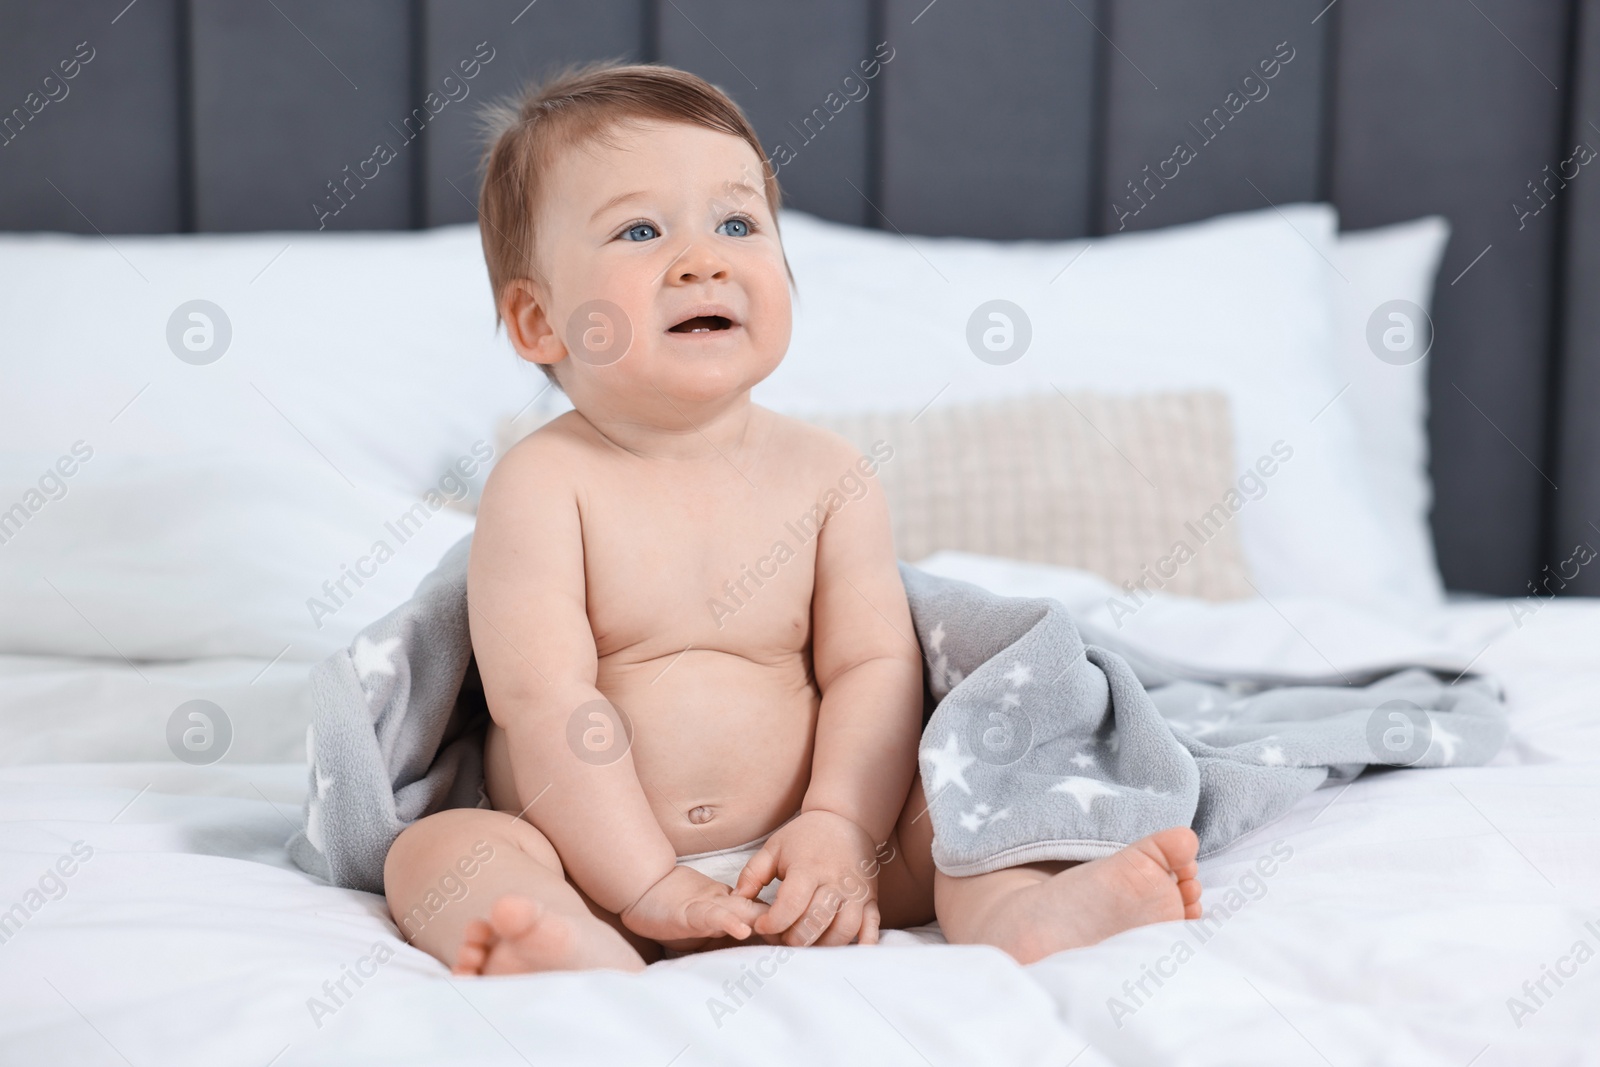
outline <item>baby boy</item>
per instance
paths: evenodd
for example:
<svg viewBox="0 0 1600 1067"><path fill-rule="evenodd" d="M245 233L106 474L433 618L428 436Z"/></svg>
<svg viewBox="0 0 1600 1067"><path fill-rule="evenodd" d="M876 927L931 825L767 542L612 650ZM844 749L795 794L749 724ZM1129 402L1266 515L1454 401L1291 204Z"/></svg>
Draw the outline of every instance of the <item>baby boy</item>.
<svg viewBox="0 0 1600 1067"><path fill-rule="evenodd" d="M489 808L445 810L414 823L394 842L384 866L388 905L413 942L464 975L597 968L637 971L664 957L758 940L792 946L877 943L880 930L938 922L949 942L993 944L1025 963L1147 923L1199 917L1196 838L1187 827L1167 829L1097 861L1032 863L965 878L940 873L931 861L932 827L917 769L924 676L875 466L838 436L753 405L749 392L783 360L791 333L790 274L778 231L778 182L747 119L724 94L695 76L665 67L600 65L560 76L495 114L480 203L480 227L499 316L517 353L549 374L576 408L522 440L494 468L482 496L467 578L471 639L492 718L484 760ZM403 921L468 856L475 860L471 891L416 929ZM785 524L813 515L819 532L795 546Z"/></svg>

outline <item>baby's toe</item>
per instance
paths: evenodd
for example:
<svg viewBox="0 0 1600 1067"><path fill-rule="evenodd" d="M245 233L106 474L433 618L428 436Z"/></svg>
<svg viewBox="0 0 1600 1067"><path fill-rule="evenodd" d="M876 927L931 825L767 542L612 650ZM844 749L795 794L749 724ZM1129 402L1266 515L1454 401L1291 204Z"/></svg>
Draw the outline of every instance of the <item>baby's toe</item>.
<svg viewBox="0 0 1600 1067"><path fill-rule="evenodd" d="M1197 919L1201 917L1202 911L1200 901L1202 894L1202 885L1195 877L1179 880L1178 887L1184 908L1184 915L1186 919Z"/></svg>
<svg viewBox="0 0 1600 1067"><path fill-rule="evenodd" d="M1197 868L1198 839L1191 828L1179 826L1167 829L1152 835L1148 838L1160 852L1168 869L1182 877L1191 875Z"/></svg>
<svg viewBox="0 0 1600 1067"><path fill-rule="evenodd" d="M461 976L481 975L495 936L490 924L481 920L474 920L467 925L452 973Z"/></svg>
<svg viewBox="0 0 1600 1067"><path fill-rule="evenodd" d="M490 917L494 930L500 937L510 940L518 940L527 935L538 924L542 910L540 905L525 897L508 894L499 898L492 907Z"/></svg>

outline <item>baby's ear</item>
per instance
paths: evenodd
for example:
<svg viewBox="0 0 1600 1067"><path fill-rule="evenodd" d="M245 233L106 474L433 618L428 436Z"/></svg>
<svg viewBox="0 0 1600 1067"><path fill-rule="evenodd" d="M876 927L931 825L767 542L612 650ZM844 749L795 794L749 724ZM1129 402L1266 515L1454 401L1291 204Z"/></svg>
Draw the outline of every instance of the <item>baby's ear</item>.
<svg viewBox="0 0 1600 1067"><path fill-rule="evenodd" d="M566 357L567 353L563 339L552 326L546 311L547 304L542 289L531 279L513 279L507 286L501 301L500 314L512 345L520 357L530 362L552 366Z"/></svg>

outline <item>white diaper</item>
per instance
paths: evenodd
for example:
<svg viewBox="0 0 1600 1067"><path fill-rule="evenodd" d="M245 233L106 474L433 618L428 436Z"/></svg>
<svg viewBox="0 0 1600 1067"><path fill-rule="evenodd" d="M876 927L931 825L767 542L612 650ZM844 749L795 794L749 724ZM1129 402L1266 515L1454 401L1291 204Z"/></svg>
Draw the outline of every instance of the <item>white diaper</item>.
<svg viewBox="0 0 1600 1067"><path fill-rule="evenodd" d="M732 888L736 885L739 875L747 863L761 848L771 833L743 845L680 857L677 861L678 865L689 867ZM765 886L757 896L758 900L771 904L782 879L774 879Z"/></svg>

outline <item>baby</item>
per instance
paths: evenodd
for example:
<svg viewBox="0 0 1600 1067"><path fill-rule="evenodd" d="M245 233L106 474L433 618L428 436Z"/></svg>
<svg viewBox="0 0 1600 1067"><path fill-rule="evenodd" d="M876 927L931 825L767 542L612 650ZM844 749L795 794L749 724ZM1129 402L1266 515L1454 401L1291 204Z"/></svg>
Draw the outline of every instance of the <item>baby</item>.
<svg viewBox="0 0 1600 1067"><path fill-rule="evenodd" d="M518 354L549 374L575 406L507 451L483 492L467 577L471 638L491 716L484 762L490 809L449 809L413 823L393 844L384 866L388 906L410 939L463 975L599 968L638 971L657 959L757 940L791 946L877 943L881 930L938 922L949 942L993 944L1024 963L1146 923L1199 917L1196 837L1186 826L1162 831L1098 861L1031 863L964 878L934 868L929 805L917 773L924 677L875 464L837 436L752 404L749 391L782 361L791 335L790 273L778 232L779 187L752 128L733 101L697 77L665 67L600 65L560 76L497 115L480 202L480 226L499 315ZM420 926L405 918L464 863L473 869L469 892ZM786 526L807 515L819 532L801 541Z"/></svg>

